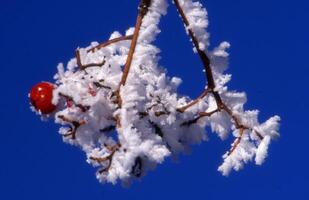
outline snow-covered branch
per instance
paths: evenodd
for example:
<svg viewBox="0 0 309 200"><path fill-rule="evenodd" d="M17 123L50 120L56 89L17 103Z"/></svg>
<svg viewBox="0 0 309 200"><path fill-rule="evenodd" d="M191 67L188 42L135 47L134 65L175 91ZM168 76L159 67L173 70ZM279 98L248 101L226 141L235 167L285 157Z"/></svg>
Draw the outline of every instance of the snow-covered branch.
<svg viewBox="0 0 309 200"><path fill-rule="evenodd" d="M193 44L194 49L203 64L207 84L199 97L192 99L177 93L177 89L181 82L180 78L168 77L164 68L159 65L159 48L152 44L160 30L158 26L161 18L167 11L167 0L141 0L135 27L128 29L124 35L114 32L108 41L100 44L95 42L85 48L79 48L76 52L76 57L69 61L66 68L62 64L58 64L58 72L55 76L56 82L53 86L44 83L45 87L52 91L52 103L48 104L50 108L41 108L37 96L31 94L31 101L36 110L46 117L47 111L56 110L48 115L54 117L56 122L61 124L60 132L65 141L81 148L87 154L87 162L98 168L97 177L99 181L115 183L120 180L125 184L143 176L170 155L176 156L180 153L187 152L191 145L202 142L207 138L205 130L208 125L222 139L228 138L230 132L235 139L230 149L223 157L223 164L218 168L224 175L228 175L232 169L239 170L249 161L254 160L259 165L263 163L267 155L267 151L271 140L279 136L278 130L280 118L276 115L263 123L258 122L258 110L248 111L244 110L244 105L247 101L246 94L228 90L227 84L231 79L231 75L225 73L228 63L228 53L229 43L223 42L213 50L209 49L209 35L206 29L208 25L207 12L200 2L191 0L172 0L185 26L186 31ZM37 91L46 91L41 89Z"/></svg>

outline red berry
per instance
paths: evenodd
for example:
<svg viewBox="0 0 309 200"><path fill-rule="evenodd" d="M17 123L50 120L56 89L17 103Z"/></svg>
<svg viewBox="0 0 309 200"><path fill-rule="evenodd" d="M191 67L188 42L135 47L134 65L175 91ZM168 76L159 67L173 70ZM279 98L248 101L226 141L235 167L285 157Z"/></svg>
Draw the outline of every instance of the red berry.
<svg viewBox="0 0 309 200"><path fill-rule="evenodd" d="M52 102L54 86L52 83L46 82L42 82L37 84L33 87L32 88L30 92L30 100L31 104L35 107L35 109L39 111L43 114L48 114L53 112L56 108L56 107Z"/></svg>

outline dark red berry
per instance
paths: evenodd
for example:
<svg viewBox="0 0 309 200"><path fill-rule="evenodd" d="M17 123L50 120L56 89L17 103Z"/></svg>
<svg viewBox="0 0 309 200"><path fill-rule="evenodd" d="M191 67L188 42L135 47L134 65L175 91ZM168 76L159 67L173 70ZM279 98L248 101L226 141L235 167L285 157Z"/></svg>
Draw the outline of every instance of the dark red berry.
<svg viewBox="0 0 309 200"><path fill-rule="evenodd" d="M30 92L30 100L31 104L35 107L35 109L39 111L43 114L49 114L53 112L56 108L56 107L52 102L54 86L52 83L46 82L42 82L37 84L33 87L32 88Z"/></svg>

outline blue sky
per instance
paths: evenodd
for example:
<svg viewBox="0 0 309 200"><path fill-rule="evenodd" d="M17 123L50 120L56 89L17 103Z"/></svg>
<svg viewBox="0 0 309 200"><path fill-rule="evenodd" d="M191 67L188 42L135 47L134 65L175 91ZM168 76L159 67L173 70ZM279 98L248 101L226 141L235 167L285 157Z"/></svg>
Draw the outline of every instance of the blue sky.
<svg viewBox="0 0 309 200"><path fill-rule="evenodd" d="M229 147L229 141L222 142L214 135L210 133L210 142L194 147L190 156L182 156L179 163L174 163L169 160L128 189L117 186L99 184L94 176L95 170L85 162L85 156L76 148L63 143L57 132L58 126L51 121L43 122L29 109L27 94L32 85L43 80L51 81L58 62L66 61L73 56L74 49L88 45L92 41L105 41L113 30L123 31L135 23L137 1L125 0L112 1L102 0L75 1L45 0L0 0L0 54L1 92L0 105L1 109L0 170L0 199L120 199L225 199L294 199L301 200L309 198L308 130L307 126L309 109L308 78L309 2L305 0L201 0L208 8L210 22L211 42L213 46L226 39L233 45L230 50L231 58L229 71L234 76L229 88L247 92L249 100L246 108L251 109L257 108L261 110L261 121L274 114L282 116L281 138L272 144L267 162L260 168L249 163L240 173L232 173L228 178L222 177L217 168L221 161L221 156ZM191 46L183 30L183 26L174 8L170 6L169 13L162 21L161 27L163 31L156 42L162 49L161 65L167 67L170 75L182 77L184 82L179 91L193 97L199 94L205 82L198 57L192 53Z"/></svg>

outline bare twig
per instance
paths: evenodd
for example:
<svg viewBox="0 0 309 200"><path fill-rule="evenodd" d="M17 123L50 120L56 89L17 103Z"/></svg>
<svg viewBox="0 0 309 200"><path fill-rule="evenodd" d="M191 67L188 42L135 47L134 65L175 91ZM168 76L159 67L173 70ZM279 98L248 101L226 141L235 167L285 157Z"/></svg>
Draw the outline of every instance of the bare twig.
<svg viewBox="0 0 309 200"><path fill-rule="evenodd" d="M117 38L112 39L106 42L100 44L94 47L87 50L88 54L90 52L96 52L94 51L105 47L118 42L126 40L131 40L133 37L133 35L127 35L129 36L124 36ZM105 62L105 57L101 63L92 63L84 65L82 64L79 50L76 50L76 54L77 64L78 66L81 70L85 70L86 68L93 67L99 67L104 65L106 61Z"/></svg>
<svg viewBox="0 0 309 200"><path fill-rule="evenodd" d="M70 124L71 124L70 130L67 133L62 136L67 137L71 136L71 139L76 139L76 133L78 128L83 125L87 123L86 122L82 120L83 121L76 121L69 119L66 117L62 115L59 115L58 118L59 118L65 122L69 123Z"/></svg>
<svg viewBox="0 0 309 200"><path fill-rule="evenodd" d="M92 157L88 158L99 163L104 163L102 162L108 161L108 165L104 168L103 168L100 170L99 171L100 174L105 172L109 170L111 166L113 157L116 152L118 151L121 146L121 145L119 142L117 145L110 147L111 146L106 146L107 149L111 152L108 156L100 158L96 157Z"/></svg>
<svg viewBox="0 0 309 200"><path fill-rule="evenodd" d="M244 127L240 127L242 128L239 128L239 135L233 143L232 148L229 150L228 155L229 156L234 152L240 143L243 135L244 133L245 128Z"/></svg>
<svg viewBox="0 0 309 200"><path fill-rule="evenodd" d="M85 70L86 68L95 67L99 67L103 66L106 62L105 57L104 57L102 62L100 63L91 63L84 65L82 64L79 50L76 50L76 56L77 64L80 69L81 70Z"/></svg>
<svg viewBox="0 0 309 200"><path fill-rule="evenodd" d="M212 70L210 66L210 60L206 53L200 49L199 43L193 31L189 28L188 30L187 28L190 37L199 55L204 66L205 72L206 78L207 76L208 85L209 89L213 90L215 87L215 82L213 77ZM186 16L183 10L180 5L178 0L173 0L178 11L186 27L189 27L190 25L189 21Z"/></svg>
<svg viewBox="0 0 309 200"><path fill-rule="evenodd" d="M141 0L141 2L139 6L139 14L138 14L135 27L134 32L131 43L128 55L122 76L122 77L117 90L115 93L117 97L117 102L121 108L122 100L121 102L120 91L120 87L125 85L127 80L127 79L130 69L133 57L137 43L138 37L139 37L139 33L142 23L142 21L145 15L147 14L149 6L150 6L151 2L151 0Z"/></svg>
<svg viewBox="0 0 309 200"><path fill-rule="evenodd" d="M215 91L216 84L215 83L213 73L210 65L211 63L210 59L204 51L200 49L199 43L193 31L189 28L190 24L188 19L185 14L178 0L173 0L178 11L183 21L183 22L188 29L188 33L199 56L203 64L205 73L207 79L208 85L208 91L204 91L200 97L204 98L204 96L207 96L209 92L210 93L212 94L216 101L217 106L219 110L215 112L217 112L222 109L223 110L232 118L234 123L235 123L236 129L239 129L241 133L239 137L235 142L232 149L229 154L230 156L231 152L232 154L239 144L243 135L244 130L247 129L253 129L251 128L245 127L240 120L224 102L223 102L221 97L218 91ZM183 112L190 107L198 102L201 98L198 98L198 99L192 102L188 105L184 107L179 109L178 111L183 111ZM184 125L191 125L192 123L196 123L201 116L199 116L196 118L188 122L184 122L183 126ZM254 132L259 136L257 137L262 138L262 135L257 132ZM206 116L208 116L208 113L206 113Z"/></svg>
<svg viewBox="0 0 309 200"><path fill-rule="evenodd" d="M151 0L141 0L139 7L139 12L137 18L133 36L130 47L128 55L122 76L118 88L114 93L114 94L116 97L115 103L117 103L119 108L123 107L122 106L122 99L120 93L120 88L126 84L127 79L131 66L133 57L137 43L139 35L140 30L142 23L144 17L147 13L151 3ZM117 127L121 127L120 117L118 116L116 116L117 122Z"/></svg>
<svg viewBox="0 0 309 200"><path fill-rule="evenodd" d="M181 126L191 126L193 124L197 123L198 120L204 117L209 117L218 112L220 112L220 109L216 109L216 110L209 112L202 112L198 113L197 117L194 118L194 119L181 123Z"/></svg>
<svg viewBox="0 0 309 200"><path fill-rule="evenodd" d="M129 35L127 36L123 36L116 38L110 40L100 44L87 50L87 52L95 52L95 51L108 46L115 43L126 40L131 40L133 37L133 35Z"/></svg>
<svg viewBox="0 0 309 200"><path fill-rule="evenodd" d="M177 109L177 111L182 113L186 111L186 110L200 102L201 100L209 94L209 90L207 88L198 98L192 101L186 105Z"/></svg>

